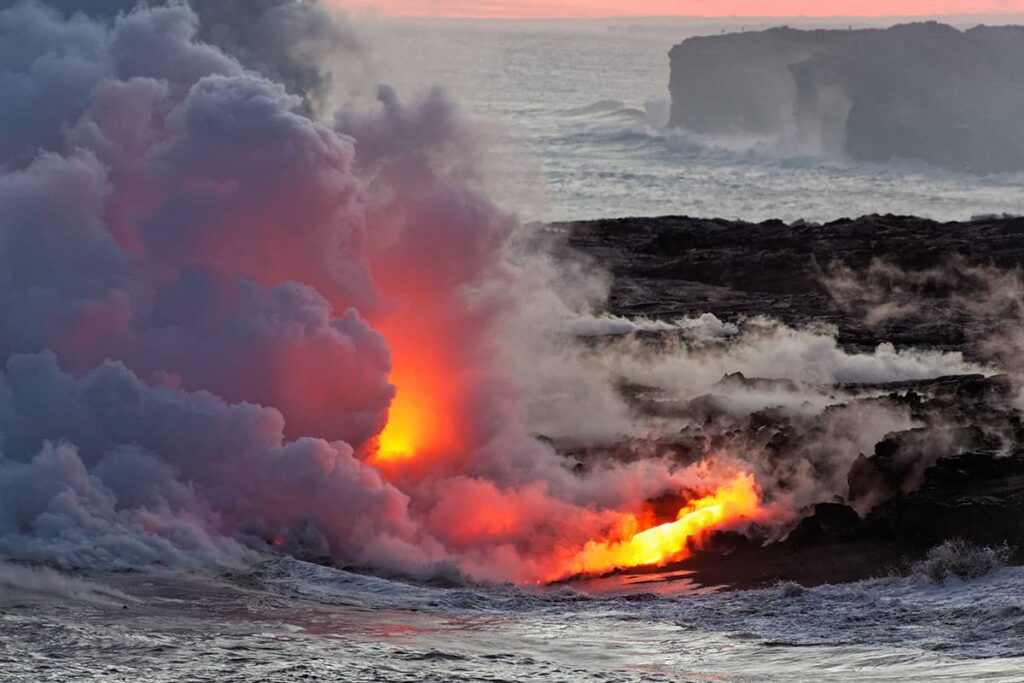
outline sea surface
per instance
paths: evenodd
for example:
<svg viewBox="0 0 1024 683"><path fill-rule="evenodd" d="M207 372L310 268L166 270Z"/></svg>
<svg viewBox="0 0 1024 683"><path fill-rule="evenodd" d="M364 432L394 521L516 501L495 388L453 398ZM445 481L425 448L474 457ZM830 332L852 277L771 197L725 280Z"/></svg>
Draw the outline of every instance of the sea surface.
<svg viewBox="0 0 1024 683"><path fill-rule="evenodd" d="M824 221L873 213L909 214L958 221L982 214L1024 214L1024 174L976 175L946 171L911 161L877 164L796 153L781 140L709 138L665 127L669 111L669 48L690 34L724 31L720 28L636 26L586 30L523 30L412 24L380 30L381 74L406 94L441 84L468 110L497 128L490 155L497 187L509 206L528 219L568 220L590 218L673 214L751 220Z"/></svg>
<svg viewBox="0 0 1024 683"><path fill-rule="evenodd" d="M847 585L805 589L789 584L756 591L695 591L683 581L676 596L662 586L631 586L623 595L568 587L545 589L417 585L276 558L246 573L227 575L135 573L39 576L35 590L13 589L0 578L0 678L4 681L423 681L681 681L752 682L1021 681L1024 660L1024 568L1005 568L967 583L934 584L918 578L888 578Z"/></svg>

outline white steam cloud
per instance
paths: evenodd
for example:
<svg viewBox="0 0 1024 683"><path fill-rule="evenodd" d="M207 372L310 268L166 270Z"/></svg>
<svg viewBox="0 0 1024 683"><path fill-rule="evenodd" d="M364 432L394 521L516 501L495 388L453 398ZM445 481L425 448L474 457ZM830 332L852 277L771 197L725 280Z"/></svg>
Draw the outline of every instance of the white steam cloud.
<svg viewBox="0 0 1024 683"><path fill-rule="evenodd" d="M0 559L54 563L58 567L242 566L274 550L406 573L454 571L479 579L529 581L550 575L552 558L565 557L659 495L710 490L740 469L797 483L767 494L780 523L817 497L842 492L843 466L889 431L912 425L908 414L882 408L839 411L801 461L768 465L753 448L705 449L720 467L683 462L663 454L629 460L575 461L532 434L594 442L678 432L686 420L644 417L622 396L624 383L659 388L679 400L695 399L729 373L792 380L792 388L732 392L736 414L783 403L802 415L819 415L832 401L824 385L927 377L985 370L950 352L900 352L885 344L871 353L847 353L828 328L794 329L763 318L727 324L712 316L664 323L595 315L607 293L607 279L578 263L560 263L520 248L532 237L484 196L475 128L440 90L406 101L382 85L373 109L352 105L372 69L355 30L315 2L287 0L175 3L135 8L130 2L0 2L0 410ZM409 358L430 360L422 378L437 418L458 420L459 442L430 468L388 477L367 459L397 397L392 374ZM676 334L673 344L644 345L643 332Z"/></svg>

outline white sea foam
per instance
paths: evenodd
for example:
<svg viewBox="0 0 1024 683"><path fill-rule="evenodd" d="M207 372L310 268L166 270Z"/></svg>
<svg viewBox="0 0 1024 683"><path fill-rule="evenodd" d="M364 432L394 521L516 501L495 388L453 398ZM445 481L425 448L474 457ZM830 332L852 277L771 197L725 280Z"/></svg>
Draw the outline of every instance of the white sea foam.
<svg viewBox="0 0 1024 683"><path fill-rule="evenodd" d="M151 681L196 680L314 680L351 681L446 680L569 681L602 679L628 681L863 681L952 680L1018 681L1024 622L1024 569L1001 569L972 581L941 584L898 578L804 589L786 583L770 589L675 597L587 595L567 587L547 594L536 590L410 585L287 560L271 563L253 575L221 579L182 576L107 575L102 580L137 598L126 609L29 597L0 615L0 656L5 681L146 679Z"/></svg>

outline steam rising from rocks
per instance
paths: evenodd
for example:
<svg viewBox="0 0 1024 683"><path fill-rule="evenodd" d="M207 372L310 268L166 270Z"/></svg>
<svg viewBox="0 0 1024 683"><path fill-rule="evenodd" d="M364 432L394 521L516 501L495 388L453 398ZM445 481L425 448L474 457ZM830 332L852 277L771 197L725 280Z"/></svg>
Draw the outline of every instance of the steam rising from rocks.
<svg viewBox="0 0 1024 683"><path fill-rule="evenodd" d="M710 490L742 469L753 469L766 486L768 522L785 526L802 506L844 491L845 466L888 432L913 426L906 412L885 404L837 408L832 383L889 381L987 369L951 352L843 351L830 328L795 329L764 318L725 324L712 316L670 322L634 321L600 315L608 280L580 263L560 263L522 248L532 235L482 193L472 126L441 90L406 101L382 85L375 108L330 105L348 89L338 54L369 65L354 29L313 1L210 2L132 8L132 3L2 3L0 13L0 206L0 557L75 567L244 566L273 549L418 575L451 570L477 579L531 581L549 575L551 562L614 527L619 512L638 512L660 495ZM705 442L689 457L657 451L649 457L574 459L533 434L587 444L680 433L694 415L644 415L621 389L639 384L690 402L736 371L790 383L728 389L728 419L747 419L758 410L779 405L819 431L797 461L766 461L754 440ZM390 478L366 461L395 397L392 366L421 352L445 371L443 395L463 429L457 453ZM651 347L641 337L647 331L668 333L673 341Z"/></svg>

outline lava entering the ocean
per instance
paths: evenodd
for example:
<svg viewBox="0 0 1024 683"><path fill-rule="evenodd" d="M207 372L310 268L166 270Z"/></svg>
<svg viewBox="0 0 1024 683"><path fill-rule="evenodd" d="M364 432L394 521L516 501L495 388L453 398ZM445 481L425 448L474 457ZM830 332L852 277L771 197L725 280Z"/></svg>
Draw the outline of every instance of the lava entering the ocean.
<svg viewBox="0 0 1024 683"><path fill-rule="evenodd" d="M435 470L441 461L458 455L465 446L465 435L458 417L461 405L458 386L444 350L429 344L429 336L411 337L399 334L386 335L392 345L393 368L390 379L396 390L385 427L379 435L370 463L381 468L387 478L394 472L401 480L415 461L415 471L428 472ZM739 473L718 486L708 495L690 500L678 510L675 520L659 524L652 516L621 512L610 531L562 553L551 546L547 573L542 572L543 581L555 581L575 576L600 574L619 569L659 565L686 558L697 541L707 532L744 520L756 519L761 513L760 490L752 473ZM456 504L465 514L478 515L490 512L464 500ZM514 492L512 507L532 504ZM702 462L701 467L712 467L715 461L711 459Z"/></svg>
<svg viewBox="0 0 1024 683"><path fill-rule="evenodd" d="M620 526L622 540L591 540L574 556L560 568L553 580L579 575L603 573L617 569L664 564L671 561L684 559L690 554L692 545L702 534L740 520L755 518L761 509L759 490L753 475L742 472L730 482L717 488L712 494L689 502L680 509L675 521L639 530L643 522L634 515L627 515Z"/></svg>

